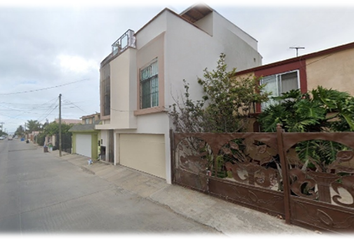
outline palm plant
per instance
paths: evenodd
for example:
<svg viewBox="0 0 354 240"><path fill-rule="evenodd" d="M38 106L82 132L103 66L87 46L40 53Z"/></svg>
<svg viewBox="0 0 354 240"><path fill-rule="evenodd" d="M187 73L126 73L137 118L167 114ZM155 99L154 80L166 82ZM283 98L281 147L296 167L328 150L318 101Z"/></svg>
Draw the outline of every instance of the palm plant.
<svg viewBox="0 0 354 240"><path fill-rule="evenodd" d="M262 130L266 132L275 132L277 124L280 123L287 132L327 132L350 131L354 131L354 98L347 93L331 89L326 89L320 86L309 93L301 93L300 90L295 90L285 93L281 96L273 99L278 100L278 104L272 105L266 109L258 116L258 120L262 127ZM309 167L317 170L324 171L325 166L329 164L335 160L337 152L346 149L342 144L320 140L311 140L298 143L295 149L300 159Z"/></svg>

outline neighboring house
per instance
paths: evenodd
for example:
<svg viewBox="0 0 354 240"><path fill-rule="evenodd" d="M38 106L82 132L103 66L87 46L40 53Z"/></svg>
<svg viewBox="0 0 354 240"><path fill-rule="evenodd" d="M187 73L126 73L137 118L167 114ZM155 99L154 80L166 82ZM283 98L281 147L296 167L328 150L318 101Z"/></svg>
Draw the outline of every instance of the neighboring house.
<svg viewBox="0 0 354 240"><path fill-rule="evenodd" d="M27 134L27 139L32 140L30 141L35 142L35 140L37 136L40 132L41 131L32 131L31 133Z"/></svg>
<svg viewBox="0 0 354 240"><path fill-rule="evenodd" d="M56 140L56 135L51 135L53 136L46 136L45 140L44 145L48 145L50 142L53 146L56 145L57 139ZM80 124L81 122L81 120L77 119L61 119L61 123L67 124L71 124L75 125L76 124ZM52 122L56 122L59 123L59 118L57 118Z"/></svg>
<svg viewBox="0 0 354 240"><path fill-rule="evenodd" d="M100 113L90 115L81 117L82 121L81 124L77 124L70 128L69 132L72 132L72 152L77 154L89 157L93 160L97 160L99 157L100 148L100 143L98 142L100 138L100 134L98 130L95 130L95 125L100 123ZM103 157L104 160L104 156Z"/></svg>
<svg viewBox="0 0 354 240"><path fill-rule="evenodd" d="M181 99L184 92L183 78L190 84L190 94L197 99L202 99L202 90L197 81L197 77L203 77L203 71L206 67L210 70L215 69L221 53L225 53L227 66L236 67L239 71L261 65L261 56L257 50L257 41L211 8L205 5L197 5L189 8L180 14L174 12L166 8L158 14L135 33L131 30L126 31L112 46L112 52L101 62L100 73L100 89L101 123L95 127L101 131L101 146L105 148L106 154L106 160L145 172L164 179L171 184L171 168L170 131L173 127L168 113L170 105Z"/></svg>
<svg viewBox="0 0 354 240"><path fill-rule="evenodd" d="M354 87L353 83L354 77L354 42L343 45L301 56L273 63L237 72L236 77L254 76L258 77L262 77L261 83L267 83L266 91L271 91L274 96L279 96L283 93L295 89L300 89L302 93L304 93L320 86L330 89L330 88L348 93L354 96ZM257 112L261 112L261 110L267 107L273 101L270 101L257 107Z"/></svg>

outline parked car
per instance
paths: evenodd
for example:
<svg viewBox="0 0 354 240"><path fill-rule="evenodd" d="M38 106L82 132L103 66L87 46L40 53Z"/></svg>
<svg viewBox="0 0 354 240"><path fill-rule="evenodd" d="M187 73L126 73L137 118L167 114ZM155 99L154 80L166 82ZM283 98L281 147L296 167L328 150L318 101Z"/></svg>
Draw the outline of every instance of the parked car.
<svg viewBox="0 0 354 240"><path fill-rule="evenodd" d="M10 134L8 137L8 140L13 140L13 138Z"/></svg>
<svg viewBox="0 0 354 240"><path fill-rule="evenodd" d="M0 136L0 140L4 140L6 138L4 136Z"/></svg>

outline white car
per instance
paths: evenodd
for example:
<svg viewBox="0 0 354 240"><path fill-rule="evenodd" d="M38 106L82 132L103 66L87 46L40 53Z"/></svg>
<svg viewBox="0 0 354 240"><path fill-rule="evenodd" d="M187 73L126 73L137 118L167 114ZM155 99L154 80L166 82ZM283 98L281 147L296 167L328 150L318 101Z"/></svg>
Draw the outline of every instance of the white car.
<svg viewBox="0 0 354 240"><path fill-rule="evenodd" d="M10 134L8 137L8 140L13 140L13 138Z"/></svg>
<svg viewBox="0 0 354 240"><path fill-rule="evenodd" d="M6 138L4 136L0 136L0 140L4 140Z"/></svg>

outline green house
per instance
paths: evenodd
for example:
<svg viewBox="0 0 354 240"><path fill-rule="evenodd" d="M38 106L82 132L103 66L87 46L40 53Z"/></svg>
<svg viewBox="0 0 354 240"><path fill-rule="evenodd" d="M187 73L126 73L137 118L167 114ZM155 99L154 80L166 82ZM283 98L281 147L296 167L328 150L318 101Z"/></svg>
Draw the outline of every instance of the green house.
<svg viewBox="0 0 354 240"><path fill-rule="evenodd" d="M95 129L95 125L99 123L100 119L99 118L99 113L95 114L81 117L83 123L75 125L71 128L70 128L69 132L72 132L72 153L77 154L91 158L93 160L97 160L99 157L100 149L99 151L100 145L99 147L100 131Z"/></svg>

